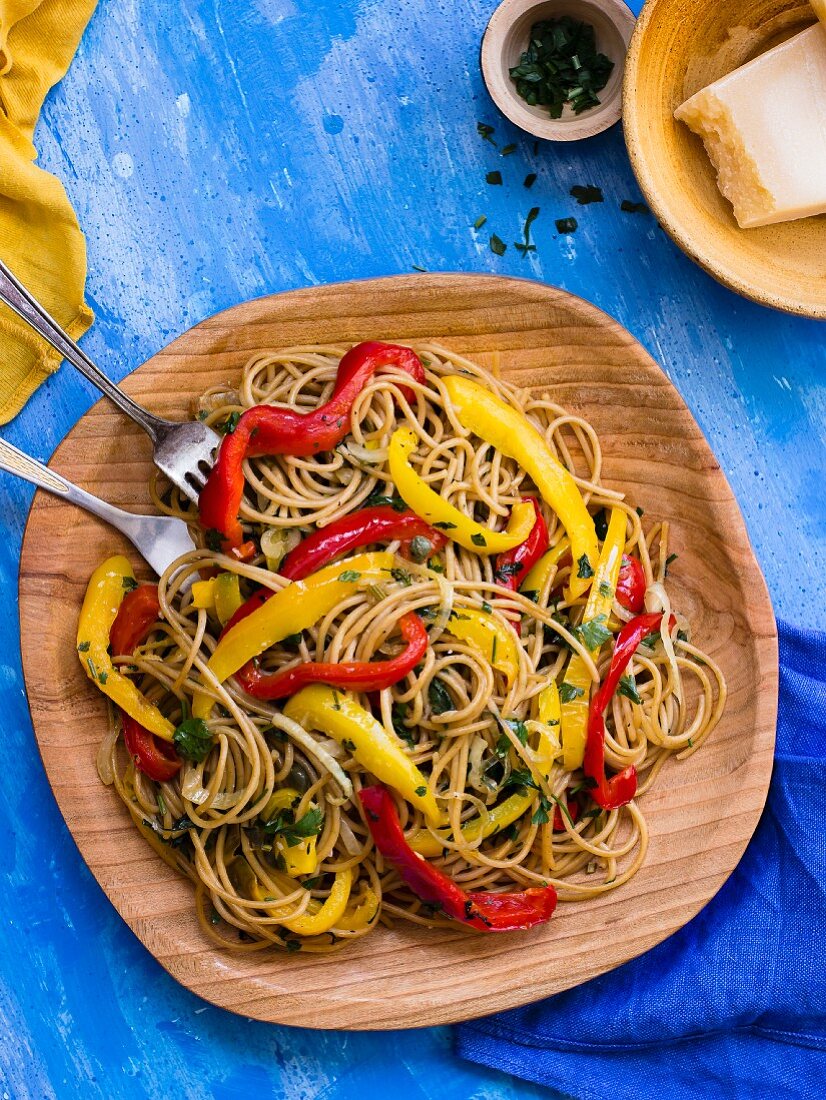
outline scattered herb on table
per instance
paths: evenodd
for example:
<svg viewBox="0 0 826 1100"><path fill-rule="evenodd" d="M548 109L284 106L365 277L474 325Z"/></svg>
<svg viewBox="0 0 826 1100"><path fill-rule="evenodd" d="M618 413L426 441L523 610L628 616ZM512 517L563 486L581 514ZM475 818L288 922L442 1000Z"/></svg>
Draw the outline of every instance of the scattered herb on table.
<svg viewBox="0 0 826 1100"><path fill-rule="evenodd" d="M413 264L410 267L414 270L419 272L426 273L427 269L419 265Z"/></svg>
<svg viewBox="0 0 826 1100"><path fill-rule="evenodd" d="M487 217L484 215L480 215L473 224L473 228L476 230L480 229L487 221Z"/></svg>
<svg viewBox="0 0 826 1100"><path fill-rule="evenodd" d="M526 218L523 228L524 242L515 242L515 247L521 254L523 258L531 251L536 251L536 245L531 243L530 236L531 226L538 216L540 212L539 207L533 207L529 212Z"/></svg>
<svg viewBox="0 0 826 1100"><path fill-rule="evenodd" d="M531 106L547 106L551 118L560 118L567 103L576 115L601 103L596 93L605 88L615 63L596 49L596 38L593 26L564 15L558 19L541 20L532 26L527 50L522 53L519 64L508 71L519 95Z"/></svg>
<svg viewBox="0 0 826 1100"><path fill-rule="evenodd" d="M531 188L535 182L537 178L537 173L529 173L525 178L523 182L523 186L527 189Z"/></svg>
<svg viewBox="0 0 826 1100"><path fill-rule="evenodd" d="M509 144L503 147L501 151L500 155L504 157L512 154L517 149L517 145L515 144Z"/></svg>
<svg viewBox="0 0 826 1100"><path fill-rule="evenodd" d="M488 124L481 122L477 122L477 132L484 140L490 142L495 147L496 143L493 139L494 127Z"/></svg>
<svg viewBox="0 0 826 1100"><path fill-rule="evenodd" d="M621 211L629 213L640 214L645 214L649 213L649 209L646 203L642 202L635 202L627 199L621 201L620 206Z"/></svg>
<svg viewBox="0 0 826 1100"><path fill-rule="evenodd" d="M496 255L501 256L505 254L507 246L496 234L490 236L489 246L491 251Z"/></svg>
<svg viewBox="0 0 826 1100"><path fill-rule="evenodd" d="M578 222L573 216L555 220L555 225L559 234L571 234L575 232L578 226Z"/></svg>
<svg viewBox="0 0 826 1100"><path fill-rule="evenodd" d="M600 203L604 201L603 192L598 186L590 185L575 185L570 190L570 195L577 200L578 205L587 205L593 203Z"/></svg>
<svg viewBox="0 0 826 1100"><path fill-rule="evenodd" d="M496 170L487 173L486 178L486 182L490 185L502 185L502 176L500 171Z"/></svg>

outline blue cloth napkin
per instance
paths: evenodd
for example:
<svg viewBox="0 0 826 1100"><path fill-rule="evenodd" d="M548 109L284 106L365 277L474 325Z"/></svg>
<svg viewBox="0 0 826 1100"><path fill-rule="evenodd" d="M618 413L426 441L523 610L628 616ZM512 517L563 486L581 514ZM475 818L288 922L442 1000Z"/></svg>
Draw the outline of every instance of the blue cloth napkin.
<svg viewBox="0 0 826 1100"><path fill-rule="evenodd" d="M595 980L537 1004L460 1026L456 1031L456 1051L464 1057L585 1100L636 1100L713 1097L728 1100L822 1100L826 1095L826 693L826 635L780 624L780 695L775 766L766 808L745 856L720 892L688 925L648 953Z"/></svg>

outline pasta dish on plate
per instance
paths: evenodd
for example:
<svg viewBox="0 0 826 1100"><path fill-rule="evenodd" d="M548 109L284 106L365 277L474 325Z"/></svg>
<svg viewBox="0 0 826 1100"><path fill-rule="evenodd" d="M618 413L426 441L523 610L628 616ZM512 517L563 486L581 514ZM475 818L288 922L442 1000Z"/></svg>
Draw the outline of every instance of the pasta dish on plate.
<svg viewBox="0 0 826 1100"><path fill-rule="evenodd" d="M110 698L111 725L98 754L99 776L116 790L145 839L168 864L193 881L198 922L209 937L233 951L331 952L383 925L465 926L485 933L530 928L549 919L558 901L575 903L619 887L641 868L649 841L642 800L666 761L699 751L719 720L727 695L722 671L698 646L668 591L669 518L649 522L621 492L605 487L599 438L589 422L438 345L367 342L352 346L303 346L257 355L245 366L238 389L215 387L198 398L197 413L224 436L197 507L158 476L150 488L157 508L189 522L199 548L179 558L155 584L138 584L126 557L109 557L90 579L78 626L77 654L89 679Z"/></svg>

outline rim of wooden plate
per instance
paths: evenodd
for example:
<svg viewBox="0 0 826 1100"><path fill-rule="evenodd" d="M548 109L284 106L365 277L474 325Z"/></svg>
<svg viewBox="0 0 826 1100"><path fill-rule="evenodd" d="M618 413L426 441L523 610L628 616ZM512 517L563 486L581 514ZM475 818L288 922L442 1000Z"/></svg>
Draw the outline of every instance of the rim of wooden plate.
<svg viewBox="0 0 826 1100"><path fill-rule="evenodd" d="M740 229L730 206L718 190L714 171L700 138L672 117L676 107L696 91L817 21L811 5L800 0L647 0L638 18L627 56L623 86L623 127L631 164L644 198L664 230L684 253L721 284L753 301L792 314L826 320L826 215L752 229Z"/></svg>
<svg viewBox="0 0 826 1100"><path fill-rule="evenodd" d="M117 796L96 776L95 756L106 726L106 703L85 677L74 652L77 613L91 569L104 554L130 549L123 539L96 519L38 491L27 522L21 558L20 587L21 651L33 725L49 783L82 856L116 909L157 960L183 985L215 1005L265 1021L319 1028L381 1029L451 1023L537 1000L597 976L654 946L689 920L714 895L739 861L763 808L771 773L777 698L777 638L769 597L731 490L681 397L649 355L617 322L581 299L542 284L493 276L436 274L351 282L288 292L234 306L187 331L123 381L125 390L163 415L183 417L193 395L209 384L237 378L250 353L279 344L383 338L413 342L434 338L494 368L501 356L505 370L523 386L540 378L561 404L588 413L604 441L606 482L625 487L637 502L658 514L658 501L680 500L680 516L672 516L675 547L690 565L673 571L674 597L723 664L732 689L724 719L704 750L677 767L669 763L642 804L653 833L649 859L637 876L610 894L573 906L561 905L550 924L527 933L486 937L459 930L381 929L334 955L234 954L216 949L197 928L191 884L169 868L142 839ZM54 469L132 510L147 510L150 451L144 435L102 400L77 422L53 455ZM715 608L708 607L704 591L715 591ZM131 551L139 575L150 576Z"/></svg>

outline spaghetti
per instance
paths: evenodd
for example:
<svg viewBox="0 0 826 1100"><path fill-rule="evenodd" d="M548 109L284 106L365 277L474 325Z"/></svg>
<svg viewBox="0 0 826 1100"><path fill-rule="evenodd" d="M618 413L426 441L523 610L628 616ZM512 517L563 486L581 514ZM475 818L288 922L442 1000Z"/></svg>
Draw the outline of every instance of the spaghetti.
<svg viewBox="0 0 826 1100"><path fill-rule="evenodd" d="M411 350L382 345L296 347L255 357L243 369L239 390L215 386L198 400L197 413L226 435L200 511L159 477L150 487L156 507L189 522L200 547L176 561L154 586L135 587L127 562L112 558L92 578L78 633L78 650L88 674L121 710L100 749L98 767L157 854L194 883L198 920L208 937L233 950L330 951L398 919L432 927L462 922L479 929L522 928L548 918L556 900L573 903L616 889L644 862L649 834L639 800L671 756L681 760L698 751L719 720L727 691L718 665L690 641L690 625L672 608L667 590L669 522L648 526L622 494L602 486L603 458L594 428L544 395L533 396L439 345L422 343ZM148 709L132 717L122 680Z"/></svg>

